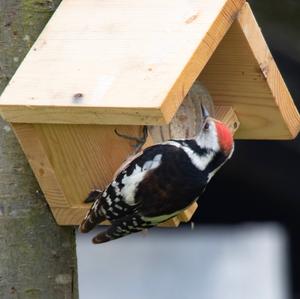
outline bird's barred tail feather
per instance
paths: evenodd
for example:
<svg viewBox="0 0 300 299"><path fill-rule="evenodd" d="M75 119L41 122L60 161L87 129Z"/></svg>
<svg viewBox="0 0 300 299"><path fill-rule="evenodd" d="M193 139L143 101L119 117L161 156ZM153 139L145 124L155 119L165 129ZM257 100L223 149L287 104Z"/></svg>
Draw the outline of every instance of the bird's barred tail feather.
<svg viewBox="0 0 300 299"><path fill-rule="evenodd" d="M94 189L96 190L91 191L87 197L84 201L84 203L93 203L98 199L100 199L103 193L102 190L98 189Z"/></svg>
<svg viewBox="0 0 300 299"><path fill-rule="evenodd" d="M94 209L90 209L90 210L82 222L79 228L80 232L85 233L89 232L91 230L98 224L104 221L105 219L105 217L103 216L98 214Z"/></svg>
<svg viewBox="0 0 300 299"><path fill-rule="evenodd" d="M130 216L127 217L124 217L124 218L113 222L111 226L105 231L100 233L93 238L93 243L96 244L104 243L113 240L120 238L133 233L139 232L148 228L155 226L149 222L144 221L138 217L134 217Z"/></svg>
<svg viewBox="0 0 300 299"><path fill-rule="evenodd" d="M101 201L102 195L102 191L98 190L93 190L89 195L86 200L86 202L90 202L92 199L94 202L92 206L82 222L79 228L80 232L85 233L89 232L91 230L98 224L106 219L100 212L98 208L99 205Z"/></svg>

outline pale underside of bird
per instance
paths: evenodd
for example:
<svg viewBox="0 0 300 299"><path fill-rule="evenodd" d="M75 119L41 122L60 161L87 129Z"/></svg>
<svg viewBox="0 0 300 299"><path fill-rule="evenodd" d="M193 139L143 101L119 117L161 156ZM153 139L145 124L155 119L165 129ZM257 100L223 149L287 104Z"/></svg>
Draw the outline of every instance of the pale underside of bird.
<svg viewBox="0 0 300 299"><path fill-rule="evenodd" d="M108 219L111 223L110 227L93 238L94 243L102 243L122 237L157 225L179 214L201 196L207 184L213 176L231 156L234 148L232 135L226 125L221 122L209 117L207 110L203 107L202 112L205 120L198 135L194 139L171 140L151 146L140 152L126 161L117 172L112 182L102 191L95 190L90 194L88 199L94 199L93 204L80 226L80 232L88 232L101 222Z"/></svg>

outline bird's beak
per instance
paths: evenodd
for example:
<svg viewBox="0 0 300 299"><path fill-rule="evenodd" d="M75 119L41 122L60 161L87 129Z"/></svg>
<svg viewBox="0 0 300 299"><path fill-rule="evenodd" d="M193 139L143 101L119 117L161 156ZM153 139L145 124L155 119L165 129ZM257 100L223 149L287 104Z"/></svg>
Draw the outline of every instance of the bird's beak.
<svg viewBox="0 0 300 299"><path fill-rule="evenodd" d="M210 116L208 111L204 105L202 103L201 106L202 116L204 120L208 118Z"/></svg>

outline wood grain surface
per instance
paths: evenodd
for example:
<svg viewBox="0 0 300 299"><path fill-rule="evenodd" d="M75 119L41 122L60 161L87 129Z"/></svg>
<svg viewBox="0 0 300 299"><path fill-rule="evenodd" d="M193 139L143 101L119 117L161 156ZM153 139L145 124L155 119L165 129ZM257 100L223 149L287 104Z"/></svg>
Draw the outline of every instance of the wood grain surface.
<svg viewBox="0 0 300 299"><path fill-rule="evenodd" d="M231 25L245 0L129 0L125 1L113 0L100 1L90 0L64 0L61 4L24 60L2 95L0 103L3 117L10 122L33 123L105 124L161 124L168 123L174 115L191 86L210 58L215 49Z"/></svg>

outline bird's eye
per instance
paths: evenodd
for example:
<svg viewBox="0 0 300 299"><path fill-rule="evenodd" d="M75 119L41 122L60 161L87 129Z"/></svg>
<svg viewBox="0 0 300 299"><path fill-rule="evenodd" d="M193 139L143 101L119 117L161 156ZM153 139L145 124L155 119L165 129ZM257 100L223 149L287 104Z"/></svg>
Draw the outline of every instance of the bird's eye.
<svg viewBox="0 0 300 299"><path fill-rule="evenodd" d="M204 130L208 130L209 128L210 127L208 122L206 122L204 126Z"/></svg>

